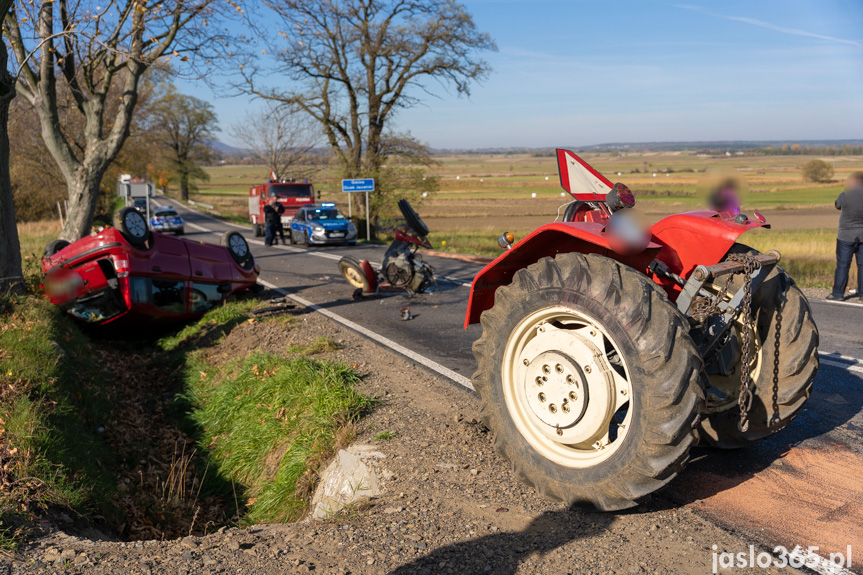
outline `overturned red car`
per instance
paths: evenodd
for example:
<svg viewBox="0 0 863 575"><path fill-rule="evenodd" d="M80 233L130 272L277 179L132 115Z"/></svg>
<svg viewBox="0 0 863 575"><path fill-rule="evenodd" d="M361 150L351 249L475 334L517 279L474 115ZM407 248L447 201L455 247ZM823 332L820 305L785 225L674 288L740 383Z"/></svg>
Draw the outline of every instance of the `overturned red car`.
<svg viewBox="0 0 863 575"><path fill-rule="evenodd" d="M43 287L48 298L78 320L93 324L156 325L189 320L198 317L233 294L255 288L260 270L245 239L237 232L226 232L219 246L165 235L150 230L143 215L132 208L124 208L115 213L115 227L107 227L99 232L71 243L58 239L47 245L42 262L44 276Z"/></svg>

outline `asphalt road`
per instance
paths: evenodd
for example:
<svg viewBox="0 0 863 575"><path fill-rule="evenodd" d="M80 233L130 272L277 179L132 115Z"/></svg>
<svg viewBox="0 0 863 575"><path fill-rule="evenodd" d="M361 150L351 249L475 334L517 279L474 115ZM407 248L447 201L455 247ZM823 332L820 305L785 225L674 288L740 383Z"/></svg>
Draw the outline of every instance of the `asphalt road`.
<svg viewBox="0 0 863 575"><path fill-rule="evenodd" d="M763 545L816 546L822 556L854 546L863 560L863 484L858 474L863 467L863 305L811 300L812 312L821 336L821 365L811 398L799 417L781 433L748 449L726 452L697 449L687 470L662 493L664 498L694 507L733 529L741 530ZM363 330L364 334L432 367L442 366L454 382L467 386L475 365L470 345L481 335L479 325L462 329L470 283L482 264L431 256L424 257L438 272L438 286L430 293L408 298L400 294L352 299L353 288L340 276L337 263L343 254L380 264L385 246L326 247L278 246L268 247L247 228L224 222L177 205L183 215L189 239L214 242L227 230L244 231L262 270L261 279L313 305L333 317ZM409 305L414 319L402 322L400 310Z"/></svg>

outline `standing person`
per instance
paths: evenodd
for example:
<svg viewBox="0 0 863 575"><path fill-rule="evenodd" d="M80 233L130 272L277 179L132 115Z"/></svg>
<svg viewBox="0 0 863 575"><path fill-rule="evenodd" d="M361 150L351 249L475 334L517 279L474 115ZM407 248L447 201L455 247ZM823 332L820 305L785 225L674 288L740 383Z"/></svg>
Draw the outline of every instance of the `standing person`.
<svg viewBox="0 0 863 575"><path fill-rule="evenodd" d="M283 224L282 221L282 216L285 210L281 203L276 199L274 206L277 214L277 224L276 231L279 235L281 240L282 245L287 245L286 243ZM275 243L275 235L273 239Z"/></svg>
<svg viewBox="0 0 863 575"><path fill-rule="evenodd" d="M271 197L264 208L265 226L265 245L270 246L274 244L276 234L279 230L281 215L276 206L280 207L282 212L285 210L278 204L275 197ZM284 242L284 236L282 235L283 240Z"/></svg>
<svg viewBox="0 0 863 575"><path fill-rule="evenodd" d="M835 207L841 211L840 216L837 236L836 255L837 260L832 293L827 296L827 300L844 300L852 257L855 257L858 272L856 297L863 297L863 172L859 171L851 174L846 181L845 189L838 197L835 202Z"/></svg>

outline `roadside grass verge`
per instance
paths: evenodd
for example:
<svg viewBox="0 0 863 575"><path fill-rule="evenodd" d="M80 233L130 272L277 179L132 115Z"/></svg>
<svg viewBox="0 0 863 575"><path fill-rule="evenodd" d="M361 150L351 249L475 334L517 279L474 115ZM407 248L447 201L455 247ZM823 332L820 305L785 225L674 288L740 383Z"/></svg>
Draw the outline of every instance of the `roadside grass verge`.
<svg viewBox="0 0 863 575"><path fill-rule="evenodd" d="M355 435L355 422L376 402L354 389L360 378L355 371L339 362L312 359L303 355L285 358L273 354L257 353L218 367L211 365L200 352L188 357L186 368L186 397L192 406L191 417L201 430L200 445L206 448L217 471L225 480L242 485L246 500L238 504L238 512L249 522L281 522L297 520L305 512L314 487L319 468L335 450L349 443Z"/></svg>
<svg viewBox="0 0 863 575"><path fill-rule="evenodd" d="M26 531L26 523L49 509L61 508L79 515L100 516L109 522L118 518L110 501L115 491L114 478L110 471L117 457L98 432L111 409L104 391L104 374L92 363L87 338L55 306L37 296L23 296L6 299L0 325L0 452L4 465L0 471L0 528L4 548L10 548Z"/></svg>

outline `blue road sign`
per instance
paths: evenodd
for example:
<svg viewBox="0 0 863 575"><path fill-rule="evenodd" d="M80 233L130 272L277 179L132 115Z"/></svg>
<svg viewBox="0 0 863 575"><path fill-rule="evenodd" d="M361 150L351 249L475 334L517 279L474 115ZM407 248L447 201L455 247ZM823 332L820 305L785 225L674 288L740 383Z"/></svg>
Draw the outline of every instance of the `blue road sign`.
<svg viewBox="0 0 863 575"><path fill-rule="evenodd" d="M370 178L368 179L350 179L342 180L342 192L369 192L374 191L375 187L374 179Z"/></svg>

